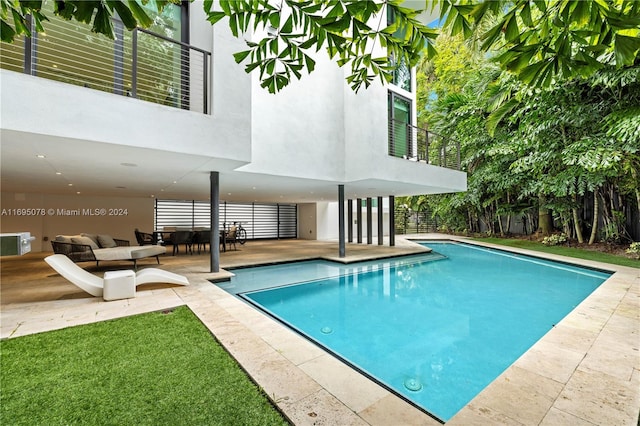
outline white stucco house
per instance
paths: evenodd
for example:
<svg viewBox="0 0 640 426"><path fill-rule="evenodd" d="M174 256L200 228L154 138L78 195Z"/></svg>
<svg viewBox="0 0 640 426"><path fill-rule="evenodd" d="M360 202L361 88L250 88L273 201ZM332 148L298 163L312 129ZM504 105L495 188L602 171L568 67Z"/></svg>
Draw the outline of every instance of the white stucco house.
<svg viewBox="0 0 640 426"><path fill-rule="evenodd" d="M347 234L378 235L378 211L383 211L382 233L389 236L388 204L396 196L465 191L467 175L458 168L456 146L415 127L415 74L409 70L399 74L395 84L375 84L354 94L345 80L347 70L340 68L320 51L315 71L273 96L259 86L257 76L245 74L243 65L236 64L231 53L245 49L243 41L233 37L224 21L213 27L206 21L201 2L185 3L181 6L169 6L149 31L126 32L116 21L117 42L89 32L85 25L52 17L45 25L47 31L9 45L2 42L0 80L0 115L2 202L1 233L29 231L36 237L32 251L49 251L48 240L57 234L96 230L131 240L134 228L153 229L155 199L209 201L213 193L222 202L251 203L285 203L297 206L297 238L328 239L339 238L339 188L343 188ZM63 210L87 212L105 208L105 216L57 214ZM212 189L212 171L218 179Z"/></svg>

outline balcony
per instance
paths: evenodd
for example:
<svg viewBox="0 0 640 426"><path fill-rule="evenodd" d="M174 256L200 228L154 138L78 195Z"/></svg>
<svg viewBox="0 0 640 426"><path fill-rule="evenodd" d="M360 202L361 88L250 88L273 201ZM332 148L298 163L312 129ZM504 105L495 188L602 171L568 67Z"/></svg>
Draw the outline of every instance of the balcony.
<svg viewBox="0 0 640 426"><path fill-rule="evenodd" d="M102 35L92 33L89 26L73 21L67 21L51 15L51 20L46 22L46 33L32 32L32 38L17 38L12 44L2 43L2 68L45 78L182 109L209 114L209 100L211 53L153 32L142 29L127 31L119 21L115 20L116 40L111 40Z"/></svg>
<svg viewBox="0 0 640 426"><path fill-rule="evenodd" d="M417 127L392 118L389 122L389 155L400 158L455 170L460 170L460 146L459 142L452 138L440 135L422 128Z"/></svg>

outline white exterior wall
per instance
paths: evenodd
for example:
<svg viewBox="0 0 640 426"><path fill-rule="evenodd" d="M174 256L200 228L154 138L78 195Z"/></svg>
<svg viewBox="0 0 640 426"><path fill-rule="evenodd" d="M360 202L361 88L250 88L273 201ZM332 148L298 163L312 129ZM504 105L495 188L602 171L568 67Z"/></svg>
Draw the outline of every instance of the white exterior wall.
<svg viewBox="0 0 640 426"><path fill-rule="evenodd" d="M191 37L193 45L210 51L214 45L217 49L212 59L213 71L213 111L211 115L201 114L63 83L5 70L0 71L0 97L11 102L2 102L0 113L2 129L12 131L170 151L247 162L251 160L251 128L248 124L251 119L250 107L251 99L250 77L243 72L239 72L230 52L241 50L244 42L233 37L225 24L217 25L214 29L205 19L201 4L193 4L191 8Z"/></svg>
<svg viewBox="0 0 640 426"><path fill-rule="evenodd" d="M340 101L345 85L342 71L332 61L319 55L315 71L301 80L294 80L283 90L275 95L260 87L257 73L253 78L252 121L251 119L253 146L251 164L243 167L242 171L315 179L344 180L344 122L345 118L343 105Z"/></svg>

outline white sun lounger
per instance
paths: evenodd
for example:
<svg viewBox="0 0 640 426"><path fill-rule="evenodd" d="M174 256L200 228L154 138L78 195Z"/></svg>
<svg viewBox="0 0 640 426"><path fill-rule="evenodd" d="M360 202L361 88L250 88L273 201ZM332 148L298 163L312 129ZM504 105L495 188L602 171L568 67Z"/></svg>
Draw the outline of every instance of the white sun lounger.
<svg viewBox="0 0 640 426"><path fill-rule="evenodd" d="M151 283L166 283L184 285L190 285L186 277L171 272L156 268L147 268L137 272L129 270L106 272L104 279L84 270L63 254L55 254L44 258L46 262L62 276L86 292L96 297L104 296L105 300L112 300L135 297L135 288L139 285Z"/></svg>

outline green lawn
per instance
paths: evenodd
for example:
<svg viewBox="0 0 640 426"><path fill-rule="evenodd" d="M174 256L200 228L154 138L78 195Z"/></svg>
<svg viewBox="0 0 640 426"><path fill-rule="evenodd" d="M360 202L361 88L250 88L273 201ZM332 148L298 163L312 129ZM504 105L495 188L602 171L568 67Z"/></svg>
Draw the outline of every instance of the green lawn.
<svg viewBox="0 0 640 426"><path fill-rule="evenodd" d="M474 240L507 246L532 250L588 260L595 261L636 268L640 268L640 260L627 258L620 256L572 247L562 246L547 246L541 243L533 241L517 239L495 238L473 238Z"/></svg>
<svg viewBox="0 0 640 426"><path fill-rule="evenodd" d="M0 376L2 391L0 397L1 423L8 425L65 425L72 424L105 425L287 425L287 421L189 309L182 306L170 312L157 312L0 341L1 359Z"/></svg>

